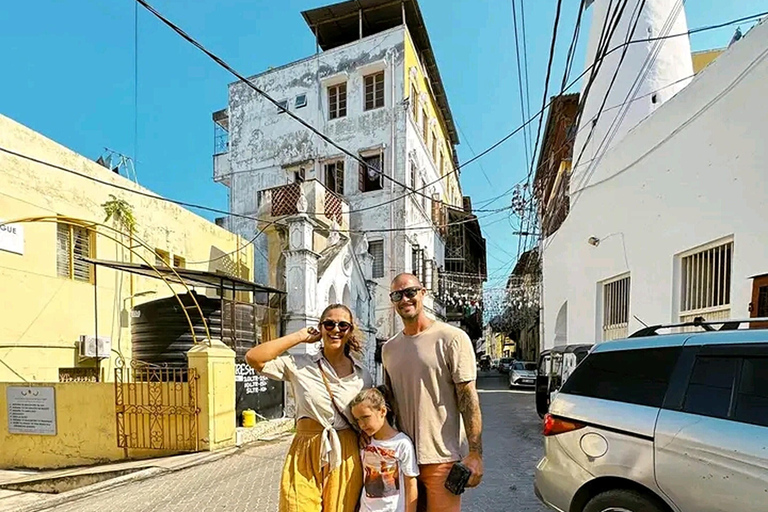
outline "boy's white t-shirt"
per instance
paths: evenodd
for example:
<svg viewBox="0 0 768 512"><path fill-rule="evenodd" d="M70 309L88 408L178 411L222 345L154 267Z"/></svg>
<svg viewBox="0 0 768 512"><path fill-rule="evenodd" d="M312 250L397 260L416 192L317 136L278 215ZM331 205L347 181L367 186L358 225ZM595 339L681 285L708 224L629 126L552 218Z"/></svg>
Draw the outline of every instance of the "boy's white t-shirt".
<svg viewBox="0 0 768 512"><path fill-rule="evenodd" d="M412 442L408 436L401 432L389 439L385 440L372 439L368 446L361 450L361 456L364 474L364 483L360 503L360 512L405 512L405 495L404 476L415 477L419 475L419 469L416 461L415 450Z"/></svg>

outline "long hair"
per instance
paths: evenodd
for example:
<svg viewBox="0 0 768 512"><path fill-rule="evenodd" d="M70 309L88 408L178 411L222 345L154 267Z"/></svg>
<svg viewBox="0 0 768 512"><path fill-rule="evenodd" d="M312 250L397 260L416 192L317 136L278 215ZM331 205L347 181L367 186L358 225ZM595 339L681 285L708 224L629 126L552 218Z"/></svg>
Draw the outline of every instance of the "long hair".
<svg viewBox="0 0 768 512"><path fill-rule="evenodd" d="M350 402L350 409L357 405L365 404L374 409L385 409L387 420L391 426L395 426L395 417L389 401L387 400L386 395L388 394L386 388L382 386L372 388L364 389Z"/></svg>
<svg viewBox="0 0 768 512"><path fill-rule="evenodd" d="M344 304L337 303L335 304L330 304L325 308L320 316L320 323L327 319L327 316L330 311L338 309L344 310L349 316L352 327L345 344L344 350L346 355L349 356L351 351L357 354L362 354L362 341L364 338L362 331L360 330L350 309Z"/></svg>

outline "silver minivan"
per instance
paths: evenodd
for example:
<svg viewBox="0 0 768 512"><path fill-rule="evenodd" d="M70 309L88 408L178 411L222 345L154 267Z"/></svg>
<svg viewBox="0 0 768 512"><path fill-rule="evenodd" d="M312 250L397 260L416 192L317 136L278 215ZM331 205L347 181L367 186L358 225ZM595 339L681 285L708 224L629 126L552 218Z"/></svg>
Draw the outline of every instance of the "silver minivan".
<svg viewBox="0 0 768 512"><path fill-rule="evenodd" d="M768 512L768 330L737 329L741 321L727 321L718 332L711 327L719 323L699 321L695 323L646 328L627 339L598 343L573 372L553 401L544 422L545 455L536 468L535 491L540 500L554 510L568 512ZM710 332L657 335L659 328L696 325Z"/></svg>

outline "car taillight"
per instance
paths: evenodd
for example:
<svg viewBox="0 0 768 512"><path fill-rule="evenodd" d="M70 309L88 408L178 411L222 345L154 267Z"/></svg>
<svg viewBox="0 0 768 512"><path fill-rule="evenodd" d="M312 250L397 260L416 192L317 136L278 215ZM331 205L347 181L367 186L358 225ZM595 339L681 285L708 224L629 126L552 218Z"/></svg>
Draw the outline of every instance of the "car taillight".
<svg viewBox="0 0 768 512"><path fill-rule="evenodd" d="M543 436L550 436L574 431L585 427L585 425L553 416L549 413L545 415L543 426Z"/></svg>

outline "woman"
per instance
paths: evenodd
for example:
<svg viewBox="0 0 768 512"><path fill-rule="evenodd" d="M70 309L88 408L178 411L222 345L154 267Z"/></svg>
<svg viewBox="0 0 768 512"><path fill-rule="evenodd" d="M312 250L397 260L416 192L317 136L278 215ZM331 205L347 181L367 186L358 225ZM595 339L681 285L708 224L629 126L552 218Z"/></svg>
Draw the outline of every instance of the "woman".
<svg viewBox="0 0 768 512"><path fill-rule="evenodd" d="M373 384L367 371L352 355L360 352L361 346L350 310L343 304L332 304L322 312L319 329L305 329L259 345L247 351L246 361L259 373L270 378L291 383L296 405L297 431L284 465L280 490L280 512L355 512L363 481L357 433L351 427L353 421L348 405L361 390ZM316 355L286 353L289 349L303 343L314 343L322 339L322 350Z"/></svg>

